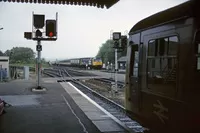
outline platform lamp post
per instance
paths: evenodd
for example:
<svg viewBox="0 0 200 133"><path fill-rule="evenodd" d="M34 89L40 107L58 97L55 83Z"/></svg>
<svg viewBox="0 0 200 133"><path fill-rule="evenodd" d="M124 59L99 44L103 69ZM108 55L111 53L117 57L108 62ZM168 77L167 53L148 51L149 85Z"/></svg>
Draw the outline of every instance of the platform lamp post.
<svg viewBox="0 0 200 133"><path fill-rule="evenodd" d="M117 52L119 45L119 41L121 38L121 33L119 32L114 32L113 35L114 44L115 52L115 90L116 88L115 92L118 92L117 78L118 68L117 56Z"/></svg>

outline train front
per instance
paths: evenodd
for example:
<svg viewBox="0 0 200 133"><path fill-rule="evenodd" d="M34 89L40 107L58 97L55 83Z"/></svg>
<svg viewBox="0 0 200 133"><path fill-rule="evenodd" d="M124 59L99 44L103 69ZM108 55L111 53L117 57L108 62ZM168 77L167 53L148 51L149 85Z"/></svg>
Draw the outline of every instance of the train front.
<svg viewBox="0 0 200 133"><path fill-rule="evenodd" d="M103 64L102 61L102 59L100 58L94 58L92 62L92 68L95 69L101 69Z"/></svg>

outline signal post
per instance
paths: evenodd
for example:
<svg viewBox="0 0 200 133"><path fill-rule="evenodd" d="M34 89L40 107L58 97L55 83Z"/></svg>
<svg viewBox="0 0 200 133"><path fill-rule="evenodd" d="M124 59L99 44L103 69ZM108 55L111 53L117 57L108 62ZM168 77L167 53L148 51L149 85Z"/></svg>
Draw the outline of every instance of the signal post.
<svg viewBox="0 0 200 133"><path fill-rule="evenodd" d="M115 50L115 91L117 94L118 90L118 86L117 82L118 82L117 76L118 72L118 63L117 59L118 61L117 54L119 50L120 52L120 49L125 49L125 48L127 45L127 36L122 36L120 32L114 32L112 36L113 36L114 43L114 47L113 47Z"/></svg>
<svg viewBox="0 0 200 133"><path fill-rule="evenodd" d="M24 38L29 39L27 40L32 40L37 41L36 49L37 53L37 87L34 89L38 90L42 90L41 83L40 84L41 76L41 67L40 69L41 61L41 54L42 48L41 41L56 41L57 39L57 18L58 14L56 12L56 19L49 19L45 21L45 15L38 14L34 14L33 12L33 23L32 32L24 32Z"/></svg>

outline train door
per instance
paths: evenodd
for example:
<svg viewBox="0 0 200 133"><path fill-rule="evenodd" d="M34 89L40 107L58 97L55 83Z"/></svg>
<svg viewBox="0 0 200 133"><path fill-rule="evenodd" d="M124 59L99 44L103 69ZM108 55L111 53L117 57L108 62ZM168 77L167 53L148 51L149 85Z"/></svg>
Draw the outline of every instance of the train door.
<svg viewBox="0 0 200 133"><path fill-rule="evenodd" d="M200 81L199 83L200 79L200 31L197 31L195 35L194 48L192 55L195 55L193 56L194 58L193 57L194 61L193 59L194 64L193 67L190 67L194 69L192 70L191 71L191 84L188 88L187 91L188 91L185 97L187 97L187 99L184 99L187 101L194 104L194 106L199 103L200 97L199 98L200 90ZM193 73L194 71L194 75Z"/></svg>
<svg viewBox="0 0 200 133"><path fill-rule="evenodd" d="M195 71L196 74L195 79L197 83L199 83L200 77L200 30L198 30L195 37L195 54L196 56L195 60L196 64L195 62L196 66L195 64L195 69L196 73Z"/></svg>
<svg viewBox="0 0 200 133"><path fill-rule="evenodd" d="M151 34L142 37L143 46L142 51L144 51L142 54L142 69L140 72L141 78L140 109L140 113L149 124L152 128L153 126L158 125L158 130L165 128L171 125L171 120L175 118L174 116L177 114L179 108L175 108L180 105L173 100L176 99L178 74L177 67L178 69L178 58L179 40L177 35L173 31L168 31Z"/></svg>
<svg viewBox="0 0 200 133"><path fill-rule="evenodd" d="M127 49L127 55L128 59L126 63L127 64L126 69L126 84L125 97L126 101L125 103L125 107L127 111L131 111L131 113L137 114L139 111L139 97L138 92L139 94L138 73L138 54L138 50L139 37L137 34L136 36L132 36L129 42L129 45ZM134 40L135 43L134 44L132 40ZM136 43L135 39L136 41L137 39L138 43Z"/></svg>
<svg viewBox="0 0 200 133"><path fill-rule="evenodd" d="M133 44L132 47L131 58L132 56L131 60L132 64L130 69L132 69L131 74L131 91L132 107L134 112L137 113L139 112L139 108L140 104L139 103L140 93L139 80L138 76L139 72L138 69L139 71L139 51L138 44Z"/></svg>

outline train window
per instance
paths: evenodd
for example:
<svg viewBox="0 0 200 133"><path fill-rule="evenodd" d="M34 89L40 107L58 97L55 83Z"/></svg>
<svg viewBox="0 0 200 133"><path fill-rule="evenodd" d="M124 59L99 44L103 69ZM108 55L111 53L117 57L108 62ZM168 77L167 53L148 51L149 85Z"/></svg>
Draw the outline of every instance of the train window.
<svg viewBox="0 0 200 133"><path fill-rule="evenodd" d="M166 44L167 44L164 38L160 39L159 40L159 56L164 56L164 54L165 54L167 49L166 48Z"/></svg>
<svg viewBox="0 0 200 133"><path fill-rule="evenodd" d="M155 59L152 59L152 68L155 68Z"/></svg>
<svg viewBox="0 0 200 133"><path fill-rule="evenodd" d="M172 69L173 65L172 58L168 58L168 69Z"/></svg>
<svg viewBox="0 0 200 133"><path fill-rule="evenodd" d="M198 57L197 66L197 70L200 70L200 57Z"/></svg>
<svg viewBox="0 0 200 133"><path fill-rule="evenodd" d="M176 73L177 53L178 37L176 36L172 36L174 37L169 37L157 39L152 41L149 41L149 47L150 47L148 51L150 54L148 52L147 60L147 68L148 72L147 79L147 85L148 89L156 93L160 93L164 95L172 96L173 95L174 97L176 86ZM154 43L154 51L152 50L150 50L153 43Z"/></svg>
<svg viewBox="0 0 200 133"><path fill-rule="evenodd" d="M177 54L177 50L178 38L177 36L172 36L174 37L169 37L169 42L168 51L168 55L176 55Z"/></svg>
<svg viewBox="0 0 200 133"><path fill-rule="evenodd" d="M134 62L135 60L134 64L134 68L133 75L134 77L138 77L138 68L139 58L138 51L135 51L135 58Z"/></svg>
<svg viewBox="0 0 200 133"><path fill-rule="evenodd" d="M155 40L150 40L148 46L148 56L155 56L156 51L155 50L155 44L156 46Z"/></svg>
<svg viewBox="0 0 200 133"><path fill-rule="evenodd" d="M198 50L197 57L198 55L197 60L197 70L200 70L200 42L198 45Z"/></svg>

